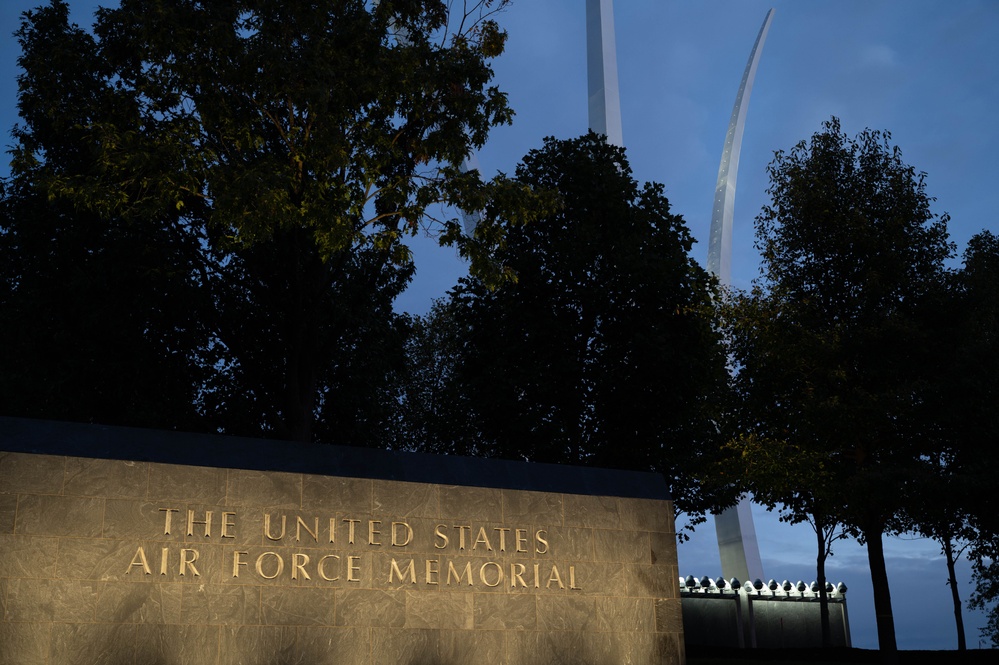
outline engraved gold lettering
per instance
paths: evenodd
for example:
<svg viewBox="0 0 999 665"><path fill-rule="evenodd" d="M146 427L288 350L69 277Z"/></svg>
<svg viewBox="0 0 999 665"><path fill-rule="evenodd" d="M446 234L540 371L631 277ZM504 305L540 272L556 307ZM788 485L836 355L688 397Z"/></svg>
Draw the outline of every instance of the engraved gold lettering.
<svg viewBox="0 0 999 665"><path fill-rule="evenodd" d="M439 559L427 559L425 562L425 579L427 585L438 585L439 565Z"/></svg>
<svg viewBox="0 0 999 665"><path fill-rule="evenodd" d="M404 575L408 575L411 583L415 585L416 581L415 562L411 559L406 567L404 571L400 569L398 563L395 558L391 558L389 577L388 582L391 584L396 576L400 582L405 582Z"/></svg>
<svg viewBox="0 0 999 665"><path fill-rule="evenodd" d="M472 546L472 549L475 550L480 543L484 543L488 551L494 551L489 541L487 536L485 527L480 527L478 534Z"/></svg>
<svg viewBox="0 0 999 665"><path fill-rule="evenodd" d="M564 589L565 587L563 583L559 572L556 565L553 564L550 576L546 585L546 588L550 588L553 581L557 583L560 589Z"/></svg>
<svg viewBox="0 0 999 665"><path fill-rule="evenodd" d="M449 543L449 539L446 534L441 530L447 527L442 524L435 525L435 540L434 547L437 549L445 549Z"/></svg>
<svg viewBox="0 0 999 665"><path fill-rule="evenodd" d="M490 561L482 564L479 573L479 577L483 584L489 587L494 587L498 586L503 582L504 574L503 570L499 563ZM486 576L486 566L494 566L497 572L495 583L490 584Z"/></svg>
<svg viewBox="0 0 999 665"><path fill-rule="evenodd" d="M305 565L309 564L310 557L303 553L293 553L292 558L292 572L291 576L293 580L298 579L298 573L300 572L305 580L311 580L311 578L305 569Z"/></svg>
<svg viewBox="0 0 999 665"><path fill-rule="evenodd" d="M233 555L232 578L239 578L239 566L248 566L248 563L242 560L241 555L248 555L248 551L234 551Z"/></svg>
<svg viewBox="0 0 999 665"><path fill-rule="evenodd" d="M321 578L326 581L339 581L339 575L331 578L326 575L324 565L327 559L335 559L338 563L341 558L337 555L326 555L319 560L317 567L318 573Z"/></svg>
<svg viewBox="0 0 999 665"><path fill-rule="evenodd" d="M576 586L575 575L575 569L573 565L569 565L569 586L570 590L581 590L581 587Z"/></svg>
<svg viewBox="0 0 999 665"><path fill-rule="evenodd" d="M534 588L538 589L540 588L539 567L539 563L533 563L533 572Z"/></svg>
<svg viewBox="0 0 999 665"><path fill-rule="evenodd" d="M336 517L331 517L329 521L329 540L330 544L335 543L336 525Z"/></svg>
<svg viewBox="0 0 999 665"><path fill-rule="evenodd" d="M286 515L281 515L281 527L279 535L275 537L271 535L271 516L269 513L265 513L264 518L264 534L267 539L274 541L279 541L284 537L286 529Z"/></svg>
<svg viewBox="0 0 999 665"><path fill-rule="evenodd" d="M165 512L165 522L164 535L170 535L171 523L171 513L179 512L179 509L167 508L162 508L158 510L161 512Z"/></svg>
<svg viewBox="0 0 999 665"><path fill-rule="evenodd" d="M355 530L355 525L360 523L360 520L354 519L348 519L346 518L342 520L348 524L348 543L352 545L354 544Z"/></svg>
<svg viewBox="0 0 999 665"><path fill-rule="evenodd" d="M168 559L168 554L169 550L167 547L163 547L161 550L160 575L167 575Z"/></svg>
<svg viewBox="0 0 999 665"><path fill-rule="evenodd" d="M516 552L521 553L527 553L527 529L515 529Z"/></svg>
<svg viewBox="0 0 999 665"><path fill-rule="evenodd" d="M350 581L358 582L361 580L354 574L360 572L359 563L360 557L356 556L348 556L348 575L347 580Z"/></svg>
<svg viewBox="0 0 999 665"><path fill-rule="evenodd" d="M494 532L495 531L499 532L499 549L502 553L506 551L506 533L508 533L512 530L509 528L494 528Z"/></svg>
<svg viewBox="0 0 999 665"><path fill-rule="evenodd" d="M210 537L210 532L212 520L212 511L206 511L204 520L195 520L195 511L192 509L188 509L187 528L187 536L193 536L193 528L195 524L203 524L205 527L205 537Z"/></svg>
<svg viewBox="0 0 999 665"><path fill-rule="evenodd" d="M229 531L230 528L235 528L235 522L227 521L230 517L234 518L236 514L235 512L228 512L222 511L221 538L234 538L235 534Z"/></svg>
<svg viewBox="0 0 999 665"><path fill-rule="evenodd" d="M314 518L314 523L312 531L300 516L296 516L296 542L300 542L300 533L303 527L308 534L312 536L313 540L318 543L319 521L318 517Z"/></svg>
<svg viewBox="0 0 999 665"><path fill-rule="evenodd" d="M382 533L378 530L375 529L376 525L380 526L381 522L376 520L369 520L368 531L368 545L381 545L381 543L376 541L376 537Z"/></svg>
<svg viewBox="0 0 999 665"><path fill-rule="evenodd" d="M522 576L526 570L526 565L519 563L512 563L510 566L510 580L512 588L516 587L519 581L520 586L527 588L527 585Z"/></svg>
<svg viewBox="0 0 999 665"><path fill-rule="evenodd" d="M193 576L201 576L194 564L199 557L199 553L197 550L185 548L181 550L181 558L179 572L181 576L185 575L187 569L189 566Z"/></svg>
<svg viewBox="0 0 999 665"><path fill-rule="evenodd" d="M545 537L548 533L544 530L540 529L535 532L536 547L535 550L537 554L546 554L549 550L549 544ZM544 546L542 550L542 545Z"/></svg>
<svg viewBox="0 0 999 665"><path fill-rule="evenodd" d="M462 572L458 573L452 561L448 560L448 570L446 582L447 586L451 584L452 575L453 575L457 583L461 584L462 577L467 576L467 582L468 586L472 586L472 577L471 562L467 562Z"/></svg>
<svg viewBox="0 0 999 665"><path fill-rule="evenodd" d="M284 564L283 558L275 552L269 551L261 554L257 557L255 564L256 571L259 576L265 579L274 579L280 575L283 572ZM276 560L276 568L273 575L267 575L264 573L263 566L264 558L268 556L273 556Z"/></svg>
<svg viewBox="0 0 999 665"><path fill-rule="evenodd" d="M151 571L143 547L139 546L125 573L130 574L132 567L141 566L146 575L151 575Z"/></svg>
<svg viewBox="0 0 999 665"><path fill-rule="evenodd" d="M466 547L466 534L471 530L471 526L455 526L459 531L459 550L464 550Z"/></svg>
<svg viewBox="0 0 999 665"><path fill-rule="evenodd" d="M392 546L405 547L411 543L413 538L413 529L405 522L392 522L391 528L392 532ZM404 540L399 538L399 530L400 526L404 529L405 536Z"/></svg>

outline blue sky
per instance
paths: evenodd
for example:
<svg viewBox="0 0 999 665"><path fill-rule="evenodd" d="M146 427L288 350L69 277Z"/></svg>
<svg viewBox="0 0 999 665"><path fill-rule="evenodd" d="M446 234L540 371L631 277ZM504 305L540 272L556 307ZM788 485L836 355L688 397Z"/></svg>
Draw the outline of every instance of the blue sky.
<svg viewBox="0 0 999 665"><path fill-rule="evenodd" d="M753 246L752 221L766 200L766 166L773 154L811 136L830 115L839 117L846 132L853 135L866 127L889 130L907 162L927 174L927 191L937 199L933 210L951 215L950 232L960 251L972 235L985 228L998 232L993 191L999 181L997 114L999 104L999 3L992 0L773 0L617 0L615 12L624 140L637 179L663 182L674 211L683 215L697 240L694 257L703 262L718 164L736 90L752 45L768 8L776 8L750 103L738 180L732 273L735 286L748 287L758 272L758 255ZM570 138L586 132L585 18L582 0L516 0L499 20L509 32L508 51L495 62L496 80L518 114L512 127L497 128L479 157L484 173L511 172L521 157L547 136ZM899 646L904 649L947 649L956 644L945 569L936 543L894 537L886 542ZM814 577L814 538L808 527L788 527L763 510L756 510L756 524L766 576L810 582ZM841 540L829 565L829 579L847 583L850 620L855 647L877 648L866 552L857 544ZM467 270L451 249L436 249L431 241L415 240L418 277L397 304L401 310L422 314ZM12 37L20 12L38 4L33 0L3 0L0 13L0 127L9 128L15 121L17 43ZM680 574L719 576L721 570L710 521L680 548ZM88 26L96 1L70 0L74 20ZM977 647L982 616L966 612L968 644ZM968 597L967 567L963 565L961 595Z"/></svg>

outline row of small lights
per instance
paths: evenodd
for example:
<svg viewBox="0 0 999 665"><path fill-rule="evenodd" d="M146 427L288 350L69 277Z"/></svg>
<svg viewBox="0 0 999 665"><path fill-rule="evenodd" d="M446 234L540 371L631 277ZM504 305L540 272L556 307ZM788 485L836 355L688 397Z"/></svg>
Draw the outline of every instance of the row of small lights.
<svg viewBox="0 0 999 665"><path fill-rule="evenodd" d="M769 590L772 595L777 595L779 590L783 590L785 596L790 596L795 589L801 597L808 591L817 596L819 592L819 585L814 580L810 586L799 580L796 585L787 580L779 583L772 579L766 584L759 579L752 583L747 581L744 585L736 578L726 581L722 576L714 580L706 576L698 580L691 575L684 578L679 578L680 592L725 593L727 589L733 593L743 590L747 593L752 593L755 589L756 595L761 595L765 588ZM831 583L827 582L825 586L827 594L834 594L845 595L847 588L845 584L841 582L834 587Z"/></svg>

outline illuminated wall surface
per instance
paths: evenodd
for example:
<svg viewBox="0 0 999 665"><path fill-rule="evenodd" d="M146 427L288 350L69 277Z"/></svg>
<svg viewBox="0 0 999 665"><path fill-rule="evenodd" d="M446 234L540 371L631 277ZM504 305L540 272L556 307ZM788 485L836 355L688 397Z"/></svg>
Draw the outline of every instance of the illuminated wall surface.
<svg viewBox="0 0 999 665"><path fill-rule="evenodd" d="M683 663L683 641L672 508L661 477L647 474L271 442L0 418L0 475L0 664L67 663L318 664Z"/></svg>

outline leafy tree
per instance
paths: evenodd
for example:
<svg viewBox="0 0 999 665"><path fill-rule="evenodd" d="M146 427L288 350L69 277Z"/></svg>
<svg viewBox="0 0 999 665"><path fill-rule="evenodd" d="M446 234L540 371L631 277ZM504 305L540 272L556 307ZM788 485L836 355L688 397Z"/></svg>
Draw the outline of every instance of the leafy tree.
<svg viewBox="0 0 999 665"><path fill-rule="evenodd" d="M188 230L176 209L165 209L148 216L107 215L78 209L65 199L51 198L35 185L43 177L66 178L98 168L85 126L119 117L121 110L95 75L98 64L90 36L67 22L68 9L63 2L32 12L17 35L22 45L19 108L22 123L12 132L17 143L14 174L4 185L0 202L0 404L4 414L167 428L199 429L205 426L196 409L197 387L206 378L208 332L199 318L209 304L198 269L202 265L199 238Z"/></svg>
<svg viewBox="0 0 999 665"><path fill-rule="evenodd" d="M757 246L762 252L761 278L751 293L744 295L734 331L733 353L744 410L740 425L747 435L781 444L789 451L801 451L813 467L799 482L778 483L786 490L776 500L796 512L811 503L830 511L829 519L842 523L866 544L871 569L880 646L886 660L893 663L897 657L891 602L882 546L882 535L905 529L905 488L919 472L922 456L933 452L934 437L924 437L919 414L925 407L927 371L935 350L928 320L928 303L945 276L944 262L952 252L946 230L947 218L932 214L923 176L905 163L887 133L866 130L853 139L844 135L835 117L807 142L801 142L789 152L778 151L768 168L770 202L756 219ZM816 471L833 482L808 483Z"/></svg>
<svg viewBox="0 0 999 665"><path fill-rule="evenodd" d="M412 273L411 258L403 238L427 225L471 260L472 270L491 285L505 278L505 269L490 256L507 223L520 223L537 214L538 206L525 205L526 189L499 177L487 183L456 168L471 149L482 145L491 126L512 119L504 94L489 85L492 73L487 61L502 52L505 35L490 17L506 0L484 0L465 13L439 0L321 0L203 2L122 0L118 8L98 10L93 36L69 25L65 1L51 0L49 5L26 15L20 37L26 55L19 99L28 124L16 138L14 176L66 211L67 226L89 215L98 225L118 220L132 228L148 227L197 252L179 272L211 301L195 320L210 329L197 358L212 376L192 383L200 407L220 429L298 439L363 436L346 424L364 423L376 396L381 410L389 407L386 382L401 359L403 321L388 306ZM52 150L59 138L38 128L51 119L70 129L80 160L63 163ZM484 211L474 239L461 235L458 220L446 217L444 204ZM176 319L166 325L186 330L190 322ZM316 429L316 417L331 420Z"/></svg>
<svg viewBox="0 0 999 665"><path fill-rule="evenodd" d="M476 441L477 452L545 462L567 462L663 471L673 480L673 497L681 509L699 508L700 488L690 472L711 455L710 445L718 441L718 405L727 385L724 353L713 320L714 281L688 256L693 241L681 217L671 213L660 183L637 184L623 152L592 133L574 140L546 139L544 147L530 152L516 171L516 181L534 189L557 191L562 207L540 220L511 230L497 258L516 272L516 281L492 290L481 278L464 279L429 323L445 325L441 357L448 363L449 386L440 387L438 394L462 394L458 415L444 407L447 432L440 439L453 439L456 423L468 428L465 440Z"/></svg>

